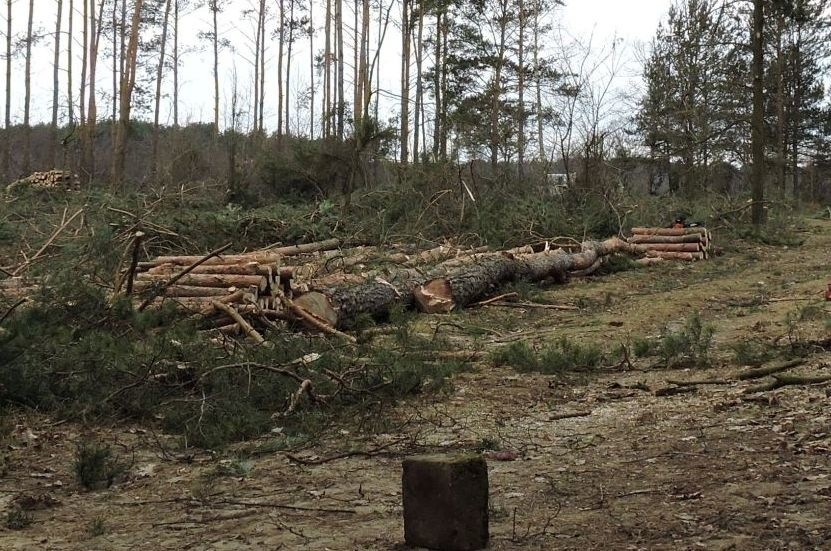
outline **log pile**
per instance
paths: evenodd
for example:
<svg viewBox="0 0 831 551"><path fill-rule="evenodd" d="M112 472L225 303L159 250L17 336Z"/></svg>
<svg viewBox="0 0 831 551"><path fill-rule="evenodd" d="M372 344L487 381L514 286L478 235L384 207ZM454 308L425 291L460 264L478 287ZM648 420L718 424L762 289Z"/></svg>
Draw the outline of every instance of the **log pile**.
<svg viewBox="0 0 831 551"><path fill-rule="evenodd" d="M641 246L645 250L646 258L692 261L709 259L713 249L711 233L705 227L654 228L636 227L632 230L632 236L627 239L628 243Z"/></svg>
<svg viewBox="0 0 831 551"><path fill-rule="evenodd" d="M25 187L29 187L39 189L45 189L69 191L80 191L80 182L78 176L70 171L60 170L51 170L42 172L35 172L29 176L11 183L6 190L10 192Z"/></svg>

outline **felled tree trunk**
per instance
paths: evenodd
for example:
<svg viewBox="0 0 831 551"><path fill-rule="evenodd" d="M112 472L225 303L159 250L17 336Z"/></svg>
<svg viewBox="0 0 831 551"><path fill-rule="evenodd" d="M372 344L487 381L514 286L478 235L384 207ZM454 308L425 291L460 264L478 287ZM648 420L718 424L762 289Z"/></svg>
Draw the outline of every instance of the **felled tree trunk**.
<svg viewBox="0 0 831 551"><path fill-rule="evenodd" d="M414 270L401 270L387 280L380 279L355 286L340 286L307 293L295 299L295 304L340 329L349 329L362 314L378 319L386 317L394 306L411 307L415 301L420 310L427 312L446 312L469 304L510 281L516 280L537 281L552 279L561 282L566 280L568 272L589 269L600 258L616 252L643 254L645 249L615 238L600 242L583 243L584 251L570 255L560 250L537 253L484 255L462 264L440 265L427 274Z"/></svg>
<svg viewBox="0 0 831 551"><path fill-rule="evenodd" d="M604 257L617 252L643 253L644 249L640 246L630 244L617 238L612 238L601 242L595 241L583 243L581 252L570 254L558 250L514 256L506 255L497 260L460 269L457 273L446 277L432 279L415 289L414 294L415 300L420 310L427 313L448 312L457 308L466 306L499 288L510 281L519 280L535 282L550 279L561 283L565 282L570 272L579 272L583 273L599 265L598 260Z"/></svg>

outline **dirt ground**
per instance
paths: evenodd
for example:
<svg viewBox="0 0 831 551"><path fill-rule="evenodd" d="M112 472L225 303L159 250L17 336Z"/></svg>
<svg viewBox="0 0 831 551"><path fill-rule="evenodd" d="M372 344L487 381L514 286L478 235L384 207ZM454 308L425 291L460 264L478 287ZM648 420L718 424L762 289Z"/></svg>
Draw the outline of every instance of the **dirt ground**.
<svg viewBox="0 0 831 551"><path fill-rule="evenodd" d="M713 365L706 369L667 369L656 367L654 358L632 358L632 363L572 377L527 374L481 362L454 378L450 393L400 403L390 417L389 432L369 435L337 430L312 448L249 455L230 476L208 476L230 460L207 452L170 452L172 439L135 426L89 428L33 414L18 417L0 477L0 510L4 516L15 499L34 498L33 524L21 530L0 529L0 549L230 549L379 550L404 549L401 495L401 459L411 453L474 450L488 443L502 453L489 453L491 545L493 550L580 549L831 549L831 441L829 384L794 386L749 395L742 391L763 381L735 381L735 373L748 368L736 364L729 345L743 341L774 343L785 349L793 341L823 343L794 372L813 376L831 373L827 318L831 311L822 294L831 276L831 221L807 220L798 247L766 246L751 242L723 243L725 255L697 264L667 264L583 280L547 289L536 300L581 306L579 311L491 308L423 319L423 331L443 331L460 346L480 350L521 339L537 345L562 335L607 346L657 334L695 312L715 328ZM73 479L72 459L78 439L92 434L112 444L132 460L130 475L107 490L84 492ZM665 396L655 391L695 378L721 381L692 387L695 391ZM263 450L276 434L259 441ZM811 305L819 317L805 315Z"/></svg>

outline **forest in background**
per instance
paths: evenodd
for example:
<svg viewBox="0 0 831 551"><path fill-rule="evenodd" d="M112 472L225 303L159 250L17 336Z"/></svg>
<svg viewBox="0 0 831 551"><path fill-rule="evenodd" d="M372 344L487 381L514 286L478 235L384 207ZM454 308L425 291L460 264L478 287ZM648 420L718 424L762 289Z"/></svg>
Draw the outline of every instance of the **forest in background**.
<svg viewBox="0 0 831 551"><path fill-rule="evenodd" d="M83 182L108 182L114 190L215 179L225 181L229 201L266 195L352 193L355 189L420 177L408 165L436 165L455 182L468 165L468 180L475 179L472 161L480 161L483 178L541 184L548 172L562 173L586 189L603 190L621 187L622 160L639 158L657 175L669 175L671 190L692 193L707 188L714 174L726 164L739 168L760 166L760 178L780 192L819 198L827 195L831 120L827 90L829 11L828 0L677 0L641 56L645 94L637 99L619 86L624 82L622 45L574 41L557 23L559 0L379 1L307 3L297 0L241 2L170 0L57 0L41 3L6 0L5 41L5 122L0 170L7 182L39 170L62 166L78 172ZM209 51L213 108L210 121L181 121L188 99L179 97L182 56L200 47ZM53 51L52 98L32 94L33 49ZM216 16L236 12L253 26L249 44L231 44L222 36ZM394 100L379 82L393 34L399 41L400 94ZM214 23L192 44L180 41L181 27L197 14ZM31 118L33 103L51 104L51 122ZM52 30L32 26L45 7L55 13ZM292 65L308 65L308 87L298 90ZM24 93L22 123L12 122L12 97ZM806 170L812 173L810 185L799 185ZM162 112L172 112L172 124L162 124ZM276 105L276 126L265 123ZM304 43L307 59L292 55ZM25 20L12 18L26 3ZM23 59L23 75L13 71L18 60ZM755 94L754 74L759 76L759 98ZM751 32L759 15L761 33ZM752 121L757 100L758 124Z"/></svg>

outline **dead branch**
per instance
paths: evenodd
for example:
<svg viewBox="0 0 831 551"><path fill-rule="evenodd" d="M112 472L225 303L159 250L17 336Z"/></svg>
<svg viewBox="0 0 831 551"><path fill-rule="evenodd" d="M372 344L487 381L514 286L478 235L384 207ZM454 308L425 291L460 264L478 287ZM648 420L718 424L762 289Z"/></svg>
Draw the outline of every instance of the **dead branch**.
<svg viewBox="0 0 831 551"><path fill-rule="evenodd" d="M313 328L325 333L337 336L353 344L358 343L356 338L340 331L330 325L325 321L319 318L301 307L283 295L279 296L285 308L291 311Z"/></svg>
<svg viewBox="0 0 831 551"><path fill-rule="evenodd" d="M773 375L773 381L745 389L744 394L751 394L760 392L764 392L777 389L785 386L802 385L813 385L826 383L831 381L831 375L811 377L807 376L796 376L783 374Z"/></svg>
<svg viewBox="0 0 831 551"><path fill-rule="evenodd" d="M12 312L16 309L23 304L29 300L28 298L24 297L19 300L9 308L7 310L0 318L0 325L12 314Z"/></svg>
<svg viewBox="0 0 831 551"><path fill-rule="evenodd" d="M776 363L769 366L748 370L738 374L738 380L747 380L760 378L791 369L804 363L804 360L800 359L794 359Z"/></svg>
<svg viewBox="0 0 831 551"><path fill-rule="evenodd" d="M253 339L259 346L266 342L262 335L258 332L234 309L226 304L215 300L210 303L217 309L225 313L233 319L247 335Z"/></svg>
<svg viewBox="0 0 831 551"><path fill-rule="evenodd" d="M23 271L43 253L55 240L71 223L78 216L83 212L83 208L77 211L59 226L51 236L35 254L14 270L11 275L14 276L18 275Z"/></svg>

